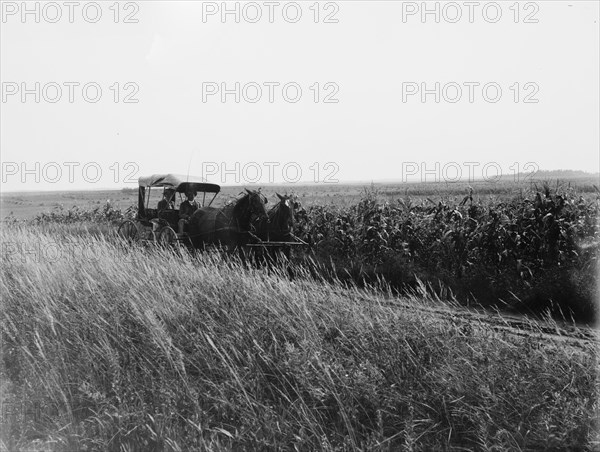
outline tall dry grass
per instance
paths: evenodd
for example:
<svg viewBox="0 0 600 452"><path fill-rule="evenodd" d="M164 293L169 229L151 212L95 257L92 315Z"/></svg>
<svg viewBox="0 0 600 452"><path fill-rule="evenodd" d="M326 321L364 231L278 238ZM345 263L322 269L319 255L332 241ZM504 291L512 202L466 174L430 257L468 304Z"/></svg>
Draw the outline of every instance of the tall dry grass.
<svg viewBox="0 0 600 452"><path fill-rule="evenodd" d="M299 267L292 281L283 270L254 268L215 253L193 255L152 248L128 248L109 236L29 228L2 231L1 295L2 343L2 444L10 450L336 450L503 450L592 449L599 444L594 421L598 414L597 350L593 346L567 347L563 341L494 333L486 324L463 320L459 314L442 318L418 309L429 303L424 294L403 300L414 308L399 308L390 297L317 280ZM73 243L86 243L90 251L80 253Z"/></svg>

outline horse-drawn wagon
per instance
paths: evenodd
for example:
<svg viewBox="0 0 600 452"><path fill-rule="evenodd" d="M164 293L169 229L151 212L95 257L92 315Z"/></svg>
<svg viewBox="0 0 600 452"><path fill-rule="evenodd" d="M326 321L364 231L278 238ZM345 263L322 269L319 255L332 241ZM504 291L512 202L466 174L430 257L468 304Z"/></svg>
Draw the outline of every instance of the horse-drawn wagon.
<svg viewBox="0 0 600 452"><path fill-rule="evenodd" d="M291 246L306 244L293 236L294 212L294 204L290 197L278 195L281 201L267 212L266 207L267 199L259 191L246 189L239 197L221 208L212 207L212 203L221 189L219 185L211 183L200 177L169 174L157 174L139 179L138 202L138 211L135 219L123 221L118 230L119 235L130 242L155 242L163 245L181 243L197 249L212 244L222 245L231 249L240 247L289 250ZM185 202L183 195L197 208L189 215L184 215ZM157 191L162 198L158 201L157 208L151 208L153 202L157 202L157 196L152 197ZM201 202L194 201L199 194L203 194Z"/></svg>
<svg viewBox="0 0 600 452"><path fill-rule="evenodd" d="M138 205L137 214L134 220L126 220L119 227L118 232L120 236L131 242L138 241L165 243L172 243L182 239L184 234L178 234L180 215L180 208L183 203L183 195L190 192L197 194L202 193L201 207L210 206L220 191L220 185L209 183L204 179L196 176L185 176L173 174L155 174L147 177L140 177L138 181ZM154 209L151 202L157 203ZM160 198L154 196L158 191Z"/></svg>

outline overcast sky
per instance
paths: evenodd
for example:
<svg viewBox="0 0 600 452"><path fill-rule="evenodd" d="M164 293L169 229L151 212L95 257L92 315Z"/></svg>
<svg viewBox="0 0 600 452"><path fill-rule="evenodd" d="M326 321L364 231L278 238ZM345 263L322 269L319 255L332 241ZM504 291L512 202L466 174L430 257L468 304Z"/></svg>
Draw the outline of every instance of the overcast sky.
<svg viewBox="0 0 600 452"><path fill-rule="evenodd" d="M91 4L28 2L29 13L23 15L21 2L3 2L0 39L2 95L0 126L3 190L60 190L131 186L138 176L165 172L204 175L214 183L308 181L384 180L422 177L424 168L430 172L429 179L481 176L484 166L488 174L545 169L570 169L596 172L599 168L599 1L535 2L426 2L431 12L422 16L422 2L365 1L252 3L226 2L232 13L222 16L222 2L148 1Z"/></svg>

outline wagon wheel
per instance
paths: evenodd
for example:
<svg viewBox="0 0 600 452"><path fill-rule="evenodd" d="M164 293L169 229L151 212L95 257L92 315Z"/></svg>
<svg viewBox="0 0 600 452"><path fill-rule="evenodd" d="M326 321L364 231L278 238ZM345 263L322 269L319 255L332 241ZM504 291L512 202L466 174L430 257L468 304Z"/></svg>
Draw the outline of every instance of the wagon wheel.
<svg viewBox="0 0 600 452"><path fill-rule="evenodd" d="M169 246L175 245L177 242L177 235L174 229L169 226L165 226L160 229L157 235L157 240L160 245Z"/></svg>
<svg viewBox="0 0 600 452"><path fill-rule="evenodd" d="M139 240L139 231L136 223L131 220L125 220L119 227L118 231L118 235L129 243L135 242Z"/></svg>

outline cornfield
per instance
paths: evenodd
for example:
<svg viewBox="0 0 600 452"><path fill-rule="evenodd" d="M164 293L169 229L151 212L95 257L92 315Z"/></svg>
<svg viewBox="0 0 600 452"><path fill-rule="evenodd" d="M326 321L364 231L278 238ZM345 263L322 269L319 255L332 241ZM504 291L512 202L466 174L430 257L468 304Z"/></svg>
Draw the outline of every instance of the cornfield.
<svg viewBox="0 0 600 452"><path fill-rule="evenodd" d="M461 200L444 199L437 202L427 199L415 202L409 198L380 202L376 189L367 190L359 203L346 208L314 206L298 211L296 233L311 245L321 259L332 263L340 277L345 274L356 282L371 281L383 276L392 287L401 288L420 280L434 287L444 286L451 289L460 299L485 305L507 306L520 311L550 313L580 320L591 320L597 315L595 282L599 251L598 228L599 198L585 199L570 188L545 184L537 190L506 200L486 202L475 198L472 190Z"/></svg>
<svg viewBox="0 0 600 452"><path fill-rule="evenodd" d="M495 307L531 314L547 314L580 321L593 322L598 316L598 296L597 275L600 239L599 235L600 191L594 196L582 196L572 186L544 183L514 197L483 199L471 189L463 198L442 197L438 200L427 198L398 198L394 201L384 200L375 188L366 189L359 203L343 207L316 205L305 208L300 205L296 213L295 235L309 243L312 256L320 265L320 270L330 271L337 278L360 284L382 281L397 290L414 289L421 281L437 292L451 291L453 296L464 303ZM92 210L59 208L49 213L41 213L32 222L38 226L61 225L76 228L83 223L95 224L100 233L109 233L121 220L135 217L137 207L133 206L123 211L108 203Z"/></svg>

